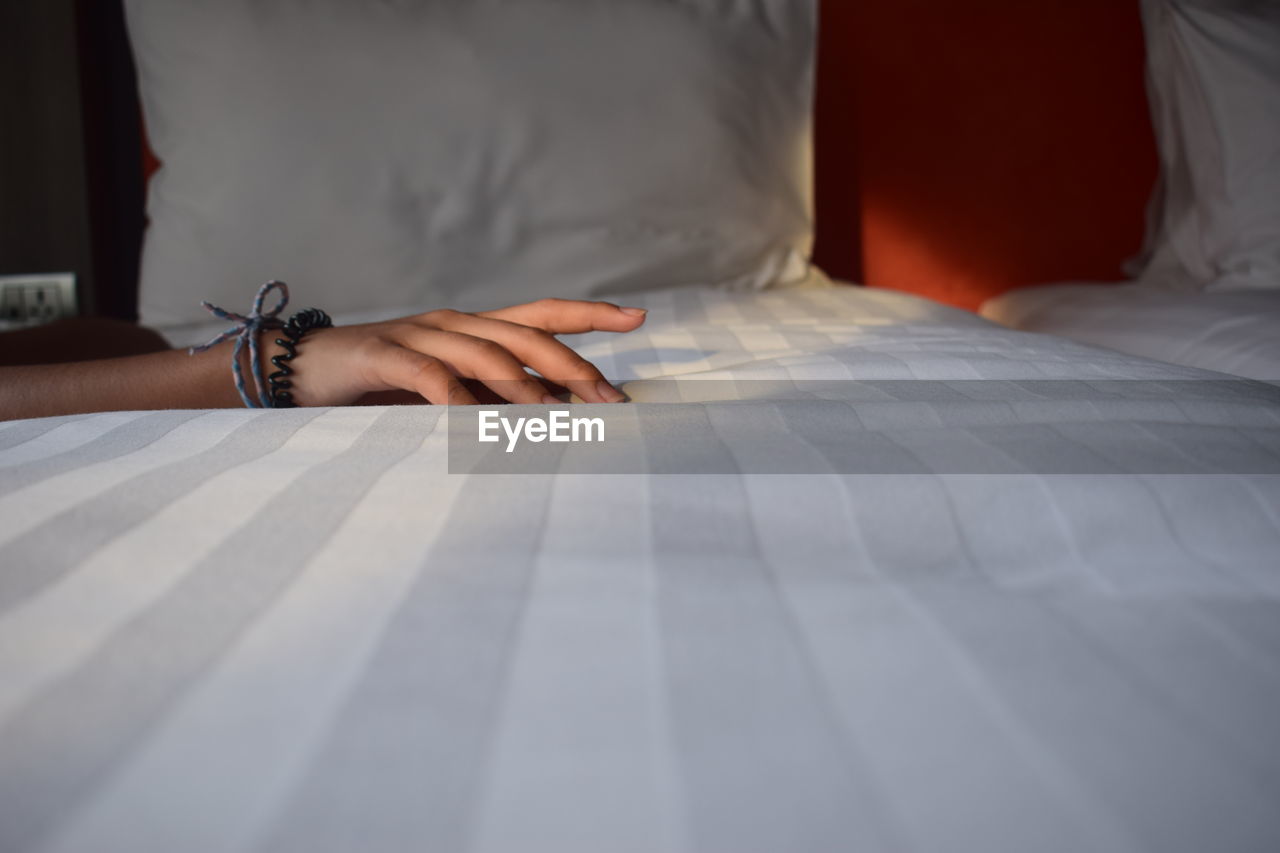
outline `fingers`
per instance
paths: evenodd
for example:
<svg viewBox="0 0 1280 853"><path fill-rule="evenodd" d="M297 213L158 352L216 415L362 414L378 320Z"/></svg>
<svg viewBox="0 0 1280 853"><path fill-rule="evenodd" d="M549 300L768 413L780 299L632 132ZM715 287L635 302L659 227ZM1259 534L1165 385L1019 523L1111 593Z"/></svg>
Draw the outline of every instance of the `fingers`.
<svg viewBox="0 0 1280 853"><path fill-rule="evenodd" d="M417 392L430 403L438 405L473 405L477 402L475 398L441 360L417 351L388 342L375 353L374 361L377 378L389 387Z"/></svg>
<svg viewBox="0 0 1280 853"><path fill-rule="evenodd" d="M620 307L611 303L556 299L543 299L538 301L486 312L479 312L476 316L500 320L541 329L552 334L574 334L595 331L629 332L643 324L647 312L643 309Z"/></svg>
<svg viewBox="0 0 1280 853"><path fill-rule="evenodd" d="M595 366L557 339L550 333L541 329L502 320L466 314L449 315L445 322L451 331L490 340L502 346L520 362L531 367L548 380L568 389L586 402L612 403L624 400L624 395L612 386Z"/></svg>
<svg viewBox="0 0 1280 853"><path fill-rule="evenodd" d="M381 325L383 341L376 354L378 381L390 387L412 390L435 404L475 404L476 398L462 384L459 377L476 379L508 402L527 404L554 404L559 402L541 381L526 370L526 365L588 402L620 402L624 398L593 365L553 336L598 331L629 332L645 321L645 311L601 302L548 299L475 315L443 310Z"/></svg>
<svg viewBox="0 0 1280 853"><path fill-rule="evenodd" d="M429 352L436 356L452 374L478 380L508 402L525 404L558 403L544 384L524 369L524 364L500 343L487 338L448 330L426 329L407 324L398 331L399 343L418 352Z"/></svg>

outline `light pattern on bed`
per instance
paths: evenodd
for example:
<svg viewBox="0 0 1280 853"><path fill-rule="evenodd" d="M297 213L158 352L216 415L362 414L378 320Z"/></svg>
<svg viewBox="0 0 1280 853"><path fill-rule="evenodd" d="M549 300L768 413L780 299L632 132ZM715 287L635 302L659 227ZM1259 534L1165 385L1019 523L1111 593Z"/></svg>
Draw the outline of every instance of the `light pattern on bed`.
<svg viewBox="0 0 1280 853"><path fill-rule="evenodd" d="M1166 475L449 476L441 409L386 409L124 413L0 424L0 850L950 851L1271 850L1280 842L1280 477L1242 474ZM743 297L690 291L655 295L644 334L577 341L610 377L1179 380L1222 378L1008 330L893 294L818 289ZM1163 409L1151 418L1097 401L1096 441L1123 440L1141 426L1249 436L1261 472L1280 459L1280 405L1219 410L1215 423ZM1135 452L1162 448L1155 432Z"/></svg>

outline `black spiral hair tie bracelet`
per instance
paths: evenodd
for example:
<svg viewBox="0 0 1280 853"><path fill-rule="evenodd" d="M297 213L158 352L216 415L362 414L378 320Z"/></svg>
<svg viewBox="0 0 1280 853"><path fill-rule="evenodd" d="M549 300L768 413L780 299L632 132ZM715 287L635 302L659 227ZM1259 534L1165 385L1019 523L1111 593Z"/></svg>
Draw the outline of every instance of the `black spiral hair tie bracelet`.
<svg viewBox="0 0 1280 853"><path fill-rule="evenodd" d="M275 343L283 348L285 353L271 357L271 363L278 369L268 377L270 403L273 408L291 408L297 406L290 391L292 384L288 377L294 372L289 363L297 356L299 340L311 330L333 327L332 320L323 310L308 308L292 315L283 326L281 330L284 337L276 339Z"/></svg>

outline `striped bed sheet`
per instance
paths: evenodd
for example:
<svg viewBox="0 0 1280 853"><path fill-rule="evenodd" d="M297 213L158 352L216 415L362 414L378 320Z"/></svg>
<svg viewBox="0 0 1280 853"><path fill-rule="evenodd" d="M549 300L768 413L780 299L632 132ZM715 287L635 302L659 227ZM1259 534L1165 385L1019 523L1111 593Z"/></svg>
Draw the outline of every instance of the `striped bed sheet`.
<svg viewBox="0 0 1280 853"><path fill-rule="evenodd" d="M450 472L450 412L430 407L112 413L0 424L0 851L111 851L1264 851L1280 846L1280 390L1008 329L909 297L849 287L743 295L691 290L649 294L643 332L572 340L606 375L627 383L646 459L695 439L735 460L729 470L695 474L661 465L632 474ZM726 383L822 383L819 399L697 397ZM834 461L851 442L896 453L883 471L851 473ZM754 470L753 458L813 459L818 468ZM676 376L684 403L643 401Z"/></svg>

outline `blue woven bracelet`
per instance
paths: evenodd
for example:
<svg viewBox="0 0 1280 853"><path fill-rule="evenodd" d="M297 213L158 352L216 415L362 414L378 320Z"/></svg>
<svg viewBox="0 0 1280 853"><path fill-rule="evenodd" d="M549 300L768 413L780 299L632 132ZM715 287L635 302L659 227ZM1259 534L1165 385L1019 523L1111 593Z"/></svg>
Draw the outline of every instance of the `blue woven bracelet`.
<svg viewBox="0 0 1280 853"><path fill-rule="evenodd" d="M249 408L273 408L273 401L264 379L258 338L261 331L284 328L284 324L277 317L289 302L289 288L284 282L272 280L262 285L256 295L251 312L247 316L224 310L204 300L200 305L220 319L229 320L237 323L205 344L188 350L191 355L203 352L225 341L235 338L236 342L232 355L232 370L236 388L245 406ZM256 400L247 390L241 367L241 355L247 345L256 393ZM280 290L280 302L272 309L264 311L263 306L267 296L273 290Z"/></svg>

